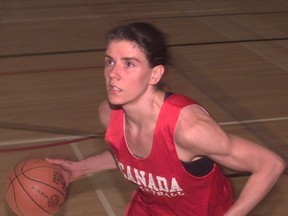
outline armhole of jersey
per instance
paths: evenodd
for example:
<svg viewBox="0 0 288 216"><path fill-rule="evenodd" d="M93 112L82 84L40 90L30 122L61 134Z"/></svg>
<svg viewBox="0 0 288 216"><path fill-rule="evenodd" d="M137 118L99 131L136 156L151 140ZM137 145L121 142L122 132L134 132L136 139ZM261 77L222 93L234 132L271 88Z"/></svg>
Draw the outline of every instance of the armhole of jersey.
<svg viewBox="0 0 288 216"><path fill-rule="evenodd" d="M214 166L214 161L209 158L205 156L195 161L185 162L184 162L179 159L182 165L187 172L192 175L196 177L202 177L208 174L213 170ZM196 103L187 106L197 106L207 114L207 116L211 116L210 115L206 109L200 105ZM172 95L174 94L170 92L165 92L164 101Z"/></svg>
<svg viewBox="0 0 288 216"><path fill-rule="evenodd" d="M208 174L213 170L214 166L214 161L209 158L205 156L197 160L188 162L184 162L180 160L182 165L188 173L189 173L194 176L198 177L202 177Z"/></svg>
<svg viewBox="0 0 288 216"><path fill-rule="evenodd" d="M200 108L202 110L208 115L206 116L210 116L209 112L203 107L201 105L197 104L192 104L187 106L196 106Z"/></svg>

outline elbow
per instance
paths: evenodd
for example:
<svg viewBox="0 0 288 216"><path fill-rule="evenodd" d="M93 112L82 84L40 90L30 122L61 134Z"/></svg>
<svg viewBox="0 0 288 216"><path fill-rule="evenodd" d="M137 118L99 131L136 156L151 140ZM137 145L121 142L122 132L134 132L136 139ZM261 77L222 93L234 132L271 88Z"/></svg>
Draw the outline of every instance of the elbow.
<svg viewBox="0 0 288 216"><path fill-rule="evenodd" d="M286 163L282 158L277 155L271 155L273 156L268 159L267 157L264 164L263 162L262 165L260 165L258 172L257 171L253 173L260 173L261 173L265 175L267 179L268 178L276 180L275 181L284 173L286 168L287 168Z"/></svg>
<svg viewBox="0 0 288 216"><path fill-rule="evenodd" d="M281 175L284 173L286 168L287 168L287 164L286 163L283 159L279 158L277 158L273 164L272 170L277 174L280 176Z"/></svg>

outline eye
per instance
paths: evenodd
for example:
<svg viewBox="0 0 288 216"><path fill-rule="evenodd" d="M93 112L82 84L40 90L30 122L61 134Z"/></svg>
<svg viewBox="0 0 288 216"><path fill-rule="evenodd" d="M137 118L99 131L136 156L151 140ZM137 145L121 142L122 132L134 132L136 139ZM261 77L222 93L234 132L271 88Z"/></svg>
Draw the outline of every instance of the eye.
<svg viewBox="0 0 288 216"><path fill-rule="evenodd" d="M134 67L134 66L133 62L129 61L128 62L127 60L126 65L128 68Z"/></svg>
<svg viewBox="0 0 288 216"><path fill-rule="evenodd" d="M105 61L105 66L109 66L114 64L114 61L110 58L106 58Z"/></svg>

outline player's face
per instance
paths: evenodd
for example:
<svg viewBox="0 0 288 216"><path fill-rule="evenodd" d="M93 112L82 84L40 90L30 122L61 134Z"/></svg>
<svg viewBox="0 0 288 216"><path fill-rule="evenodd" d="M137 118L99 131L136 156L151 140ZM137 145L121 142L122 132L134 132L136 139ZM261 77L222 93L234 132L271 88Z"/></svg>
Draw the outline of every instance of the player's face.
<svg viewBox="0 0 288 216"><path fill-rule="evenodd" d="M109 102L115 105L123 105L134 102L143 96L148 89L152 70L144 53L140 49L136 43L125 40L118 41L114 41L110 42L107 48L105 58L105 68L104 72L107 90L108 98Z"/></svg>

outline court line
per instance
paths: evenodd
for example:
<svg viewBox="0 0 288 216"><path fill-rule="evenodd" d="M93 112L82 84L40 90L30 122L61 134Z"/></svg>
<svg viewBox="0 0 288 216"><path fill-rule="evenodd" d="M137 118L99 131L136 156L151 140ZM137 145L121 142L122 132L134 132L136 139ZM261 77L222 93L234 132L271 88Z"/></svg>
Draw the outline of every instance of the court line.
<svg viewBox="0 0 288 216"><path fill-rule="evenodd" d="M0 72L0 77L9 76L25 75L30 74L51 73L50 72L52 73L67 72L67 73L73 71L86 70L91 70L100 69L104 70L104 66L98 66L94 65L96 66L82 67L64 68L57 68L46 70L40 69L25 71L16 71L4 72ZM1 60L1 55L0 58ZM82 72L84 71L80 71Z"/></svg>
<svg viewBox="0 0 288 216"><path fill-rule="evenodd" d="M240 110L253 119L254 115L244 108L239 105L237 101L231 99L230 94L221 89L218 85L212 82L206 75L199 73L197 74L194 70L193 76L185 74L185 72L181 72L182 76L187 79L208 97L218 105L225 111L233 118L241 122L237 116L235 110ZM247 130L251 132L255 136L265 145L273 150L281 156L282 156L284 160L288 163L288 156L284 155L280 150L269 142L267 138L267 134L274 134L269 128L268 131L260 133L256 130L243 122L243 125L246 126ZM208 26L226 36L233 41L233 37L229 34L218 28L214 25L200 18L199 20ZM216 96L213 92L217 92L217 95L220 94L224 97L231 100L231 105L228 107L222 102L218 100ZM242 45L254 53L256 51L249 47L248 42L256 42L254 41L245 41ZM275 40L276 43L282 40L287 40L284 38L279 40ZM282 137L279 137L280 142L283 143ZM238 24L242 24L237 22L232 19L230 20ZM238 44L243 42L237 41ZM269 39L266 41L274 41ZM270 61L275 65L271 59ZM282 64L275 64L278 66ZM206 86L209 86L208 90ZM265 130L265 126L263 129ZM202 87L205 86L205 88Z"/></svg>
<svg viewBox="0 0 288 216"><path fill-rule="evenodd" d="M167 45L168 48L175 47L199 46L215 45L224 44L229 44L246 43L263 42L284 41L288 40L288 37L274 37L272 38L252 38L237 40L233 40L231 37L231 40L221 41L217 41L197 42L191 43L173 44ZM94 49L74 50L67 50L46 52L26 53L6 54L0 56L1 59L10 58L21 58L35 56L61 55L70 54L85 53L102 52L106 49L104 48L92 48ZM203 21L203 23L204 23L215 29L214 27Z"/></svg>
<svg viewBox="0 0 288 216"><path fill-rule="evenodd" d="M225 122L219 123L219 125L236 125L240 124L255 123L266 122L279 121L283 121L288 120L288 117L280 117L276 118L266 118L262 119L250 120L237 121Z"/></svg>
<svg viewBox="0 0 288 216"><path fill-rule="evenodd" d="M42 143L56 142L59 141L68 140L77 139L82 137L84 136L63 136L59 137L47 138L34 139L30 139L18 141L6 142L0 142L0 146L3 145L23 145L27 144Z"/></svg>
<svg viewBox="0 0 288 216"><path fill-rule="evenodd" d="M90 133L79 135L81 134L72 134L69 136L61 136L46 138L42 138L32 139L17 141L10 142L4 143L6 142L0 142L0 146L3 145L19 145L30 144L39 143L37 144L43 143L40 145L46 146L53 145L57 145L57 144L57 143L50 143L53 142L59 142L58 145L64 145L66 141L67 143L65 144L68 144L74 142L78 142L90 139L102 139L104 136L105 132L102 132L98 133ZM34 130L29 128L24 131L40 132L38 130ZM9 130L19 130L19 128L14 128L10 127ZM4 128L0 126L0 129L6 129L8 128ZM58 135L61 133L57 133Z"/></svg>
<svg viewBox="0 0 288 216"><path fill-rule="evenodd" d="M253 15L280 14L287 13L287 11L276 11L254 12L248 12L240 13L242 12L235 13L231 13L219 14L219 12L223 12L235 9L233 8L226 8L224 9L214 9L192 10L180 10L164 12L145 12L140 13L141 15L158 15L161 17L151 17L150 20L156 19L187 18L195 18L219 16L238 16ZM68 16L48 17L38 18L20 17L11 18L4 14L4 15L0 23L19 23L38 22L57 21L76 20L91 19L106 18L112 15L111 14L99 14ZM139 13L135 14L136 13L129 13L129 17L134 16L140 16ZM127 17L127 14L118 14L118 17ZM211 14L196 14L198 13L213 13ZM174 6L171 3L170 6ZM20 10L16 10L17 13Z"/></svg>
<svg viewBox="0 0 288 216"><path fill-rule="evenodd" d="M109 14L97 14L85 15L65 16L51 17L35 18L21 17L21 19L17 18L18 17L14 18L9 17L7 18L4 16L3 20L0 20L0 23L22 23L37 22L58 21L65 20L63 21L72 20L82 20L104 18L108 18L112 15L115 16L115 14L111 14L107 13ZM127 13L117 14L117 17L127 17L143 15L143 16L148 15L154 15L163 16L163 15L171 17L176 15L181 16L182 14L180 10L174 11L172 9L171 7L171 11L165 12L167 11L161 12L162 11L152 12L133 13L125 14ZM217 9L199 10L195 11L187 10L183 12L185 13L195 13L193 12L200 13L209 13L222 12L229 9L230 8L224 10L222 9ZM215 14L216 17L219 14Z"/></svg>
<svg viewBox="0 0 288 216"><path fill-rule="evenodd" d="M94 191L97 195L108 216L116 216L116 215L111 206L105 195L101 189L95 189ZM74 152L76 156L79 161L84 159L84 158L76 143L73 143L69 145L72 147L73 151ZM94 175L92 174L87 174L86 176L92 181L90 177Z"/></svg>
<svg viewBox="0 0 288 216"><path fill-rule="evenodd" d="M61 141L65 140L82 139L85 135L80 136L78 135L72 135L70 136L62 136L52 138L32 139L23 140L23 139L20 141L16 141L0 142L0 146L19 145L32 144L39 143L43 143L48 142L46 143L53 142ZM224 122L219 122L218 124L222 126L229 125L239 125L243 124L262 123L267 122L284 121L288 120L288 116L284 116L282 117L268 118L249 120L236 121ZM97 133L99 134L95 134L95 138L96 137L100 138L100 135L98 135L102 133ZM86 137L90 136L93 136L93 134L90 134ZM104 138L104 134L103 132L103 136ZM1 147L0 149L1 151Z"/></svg>
<svg viewBox="0 0 288 216"><path fill-rule="evenodd" d="M262 40L262 39L258 41L256 39L255 41L251 40L243 41L243 46L250 50L251 51L257 54L263 58L267 60L273 64L277 66L285 71L287 71L287 68L283 65L280 63L279 63L270 57L260 52L256 49L251 48L248 43L253 42L269 42L269 41L277 43L277 42L282 41L284 40L285 42L288 38L286 37L279 37L278 39L274 40L275 39ZM264 38L268 36L263 33L264 32L258 31L242 23L237 21L232 18L226 18L232 22L245 27L246 28L264 37ZM202 19L201 20L201 21L215 30L223 34L232 40L233 40L233 38L228 32L228 34L221 30L220 30L216 27L215 26L208 23Z"/></svg>

